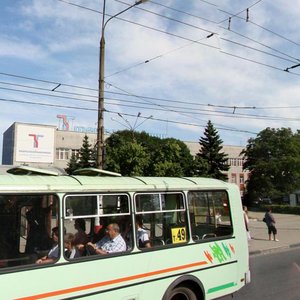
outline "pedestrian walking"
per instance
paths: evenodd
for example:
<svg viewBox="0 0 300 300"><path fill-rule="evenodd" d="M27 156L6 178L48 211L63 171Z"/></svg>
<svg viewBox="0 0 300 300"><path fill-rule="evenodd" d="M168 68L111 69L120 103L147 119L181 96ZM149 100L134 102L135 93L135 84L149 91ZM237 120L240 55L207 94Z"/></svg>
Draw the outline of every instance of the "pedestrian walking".
<svg viewBox="0 0 300 300"><path fill-rule="evenodd" d="M266 224L268 229L269 240L272 240L271 236L272 236L273 233L273 242L274 241L278 242L279 241L276 237L277 231L277 229L275 225L276 222L273 215L272 216L272 212L271 208L268 208L266 214L265 212L265 216L263 220Z"/></svg>
<svg viewBox="0 0 300 300"><path fill-rule="evenodd" d="M251 236L249 228L249 222L248 211L247 206L243 206L243 212L245 225L246 229L247 235L248 240L251 240Z"/></svg>

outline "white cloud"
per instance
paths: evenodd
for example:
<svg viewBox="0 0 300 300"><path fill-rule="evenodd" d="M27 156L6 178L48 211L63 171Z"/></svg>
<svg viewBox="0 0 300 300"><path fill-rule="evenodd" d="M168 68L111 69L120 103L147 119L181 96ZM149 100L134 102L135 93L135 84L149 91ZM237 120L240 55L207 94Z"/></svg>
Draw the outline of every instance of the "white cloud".
<svg viewBox="0 0 300 300"><path fill-rule="evenodd" d="M0 36L0 57L11 57L26 60L37 60L43 58L45 58L45 52L41 45L35 45L29 42L24 41L18 38L12 38L8 36Z"/></svg>

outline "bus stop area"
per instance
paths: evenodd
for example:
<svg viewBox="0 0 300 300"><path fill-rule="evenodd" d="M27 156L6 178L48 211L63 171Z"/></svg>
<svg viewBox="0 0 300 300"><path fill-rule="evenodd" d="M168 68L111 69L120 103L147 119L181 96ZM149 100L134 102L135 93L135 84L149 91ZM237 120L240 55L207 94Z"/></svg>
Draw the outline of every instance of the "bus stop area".
<svg viewBox="0 0 300 300"><path fill-rule="evenodd" d="M276 222L277 234L276 238L279 240L278 242L274 241L269 241L268 231L266 224L262 221L264 217L265 212L257 212L249 211L249 228L251 236L251 240L249 240L249 254L252 255L267 253L284 250L289 248L300 247L300 215L280 214L273 214Z"/></svg>

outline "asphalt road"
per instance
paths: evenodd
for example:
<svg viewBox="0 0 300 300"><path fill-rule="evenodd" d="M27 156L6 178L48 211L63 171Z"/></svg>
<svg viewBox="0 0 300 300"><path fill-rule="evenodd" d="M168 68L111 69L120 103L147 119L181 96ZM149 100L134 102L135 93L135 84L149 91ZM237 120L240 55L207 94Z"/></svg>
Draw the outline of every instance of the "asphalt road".
<svg viewBox="0 0 300 300"><path fill-rule="evenodd" d="M233 299L230 294L230 296L223 297L219 299L226 300L232 299L241 300L262 300L300 300L300 247L296 248L269 254L264 254L250 257L251 283L233 295Z"/></svg>

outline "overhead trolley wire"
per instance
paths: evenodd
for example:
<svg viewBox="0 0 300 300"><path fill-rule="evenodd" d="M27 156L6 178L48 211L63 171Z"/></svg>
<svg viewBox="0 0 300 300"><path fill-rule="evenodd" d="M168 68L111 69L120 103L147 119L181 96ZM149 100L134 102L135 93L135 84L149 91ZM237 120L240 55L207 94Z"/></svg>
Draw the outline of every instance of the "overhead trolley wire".
<svg viewBox="0 0 300 300"><path fill-rule="evenodd" d="M214 113L216 112L209 113L207 112L204 113L192 111L189 113L197 115L214 116L219 116L240 119L249 119L266 120L270 120L293 121L300 121L300 118L296 118L272 117L264 116L252 116L240 114L234 114L223 112ZM16 99L12 99L0 98L0 101L7 102L26 104L42 106L53 107L81 110L92 111L98 111L98 108L92 108L75 106L59 104L48 103L29 101L20 100ZM170 112L170 110L165 108L158 108L154 109L146 107L136 105L132 105L116 104L111 103L110 105L122 106L134 108L151 110L164 111ZM103 111L107 112L110 111L106 109ZM179 111L173 110L173 112L181 112Z"/></svg>
<svg viewBox="0 0 300 300"><path fill-rule="evenodd" d="M4 102L8 102L24 104L35 105L51 107L56 107L70 109L82 110L91 111L97 111L97 109L82 107L66 105L60 105L48 103L45 103L37 102L20 100L0 98L0 101ZM204 126L197 124L189 123L176 121L161 119L157 119L153 117L152 116L151 120L162 122L172 123L201 127L206 127L203 125ZM253 134L257 134L256 132L246 131L247 130L236 129L220 128L216 127L217 129L231 131L236 132L240 132ZM118 114L121 112L116 112L108 110L105 110L105 112L110 113ZM140 118L144 118L146 117L140 116ZM129 114L122 113L122 114L127 115ZM135 115L131 115L135 117L137 116Z"/></svg>
<svg viewBox="0 0 300 300"><path fill-rule="evenodd" d="M218 22L211 20L208 19L200 16L189 13L188 12L173 8L173 7L168 6L161 3L156 2L156 1L151 0L148 2L150 2L154 4L168 9L179 13L199 19L204 20L211 23L217 24ZM216 6L215 4L212 5Z"/></svg>
<svg viewBox="0 0 300 300"><path fill-rule="evenodd" d="M233 14L232 13L228 13L220 9L217 9L220 11L225 13L230 14L230 16L231 18L236 17L237 17L242 13L253 7L259 3L263 1L264 0L259 0L257 1L251 5L246 8L242 10L237 13ZM228 20L228 18L227 18L223 20L218 22L218 24L220 24Z"/></svg>
<svg viewBox="0 0 300 300"><path fill-rule="evenodd" d="M156 56L146 60L142 62L137 63L130 66L121 70L115 72L105 77L106 78L116 75L134 68L145 64L157 59L161 58L171 53L178 51L195 43L194 41L174 49L168 51ZM211 34L207 36L196 41L200 41L211 37L215 34Z"/></svg>
<svg viewBox="0 0 300 300"><path fill-rule="evenodd" d="M219 50L221 54L222 53L238 58L254 63L274 69L286 72L295 75L300 76L300 74L288 71L288 72L286 68L284 69L266 64L240 56L230 53L223 51L218 47L211 45L195 40L172 33L149 26L145 25L125 19L118 17L115 18L135 25L136 25L147 29L156 31L165 34L178 38L185 40L208 47ZM80 8L86 9L102 14L102 12L95 10L86 8L86 7L79 5L73 3L65 0L57 0L59 1L68 4L72 5L77 6ZM220 10L230 15L234 15L230 13L222 10ZM252 6L253 6L261 1L256 1ZM236 14L235 17L243 19ZM240 44L246 47L250 47L243 44ZM261 50L254 48L257 51L261 51ZM236 43L233 41L227 40L233 43ZM107 16L112 16L108 14L107 14ZM254 22L250 21L248 22L252 23Z"/></svg>
<svg viewBox="0 0 300 300"><path fill-rule="evenodd" d="M145 12L161 17L171 21L179 23L193 28L196 29L210 33L212 33L216 34L216 32L212 32L212 31L195 25L181 21L177 19L166 16L152 11L148 9L146 9L138 6L135 8ZM113 0L119 3L126 4L124 5L130 6L132 6L131 5L127 3L120 0Z"/></svg>
<svg viewBox="0 0 300 300"><path fill-rule="evenodd" d="M200 114L194 109L190 108L193 111L186 111L189 108L185 108L173 106L168 105L167 107L163 107L160 109L142 106L138 106L135 104L139 104L139 102L120 99L106 98L107 105L113 105L127 107L152 110L157 111L158 110L166 111L170 111L169 107L175 108L178 110L173 110L173 112L181 114L187 117L191 117L198 121L205 121L200 119L193 116L195 114L206 115L215 116L213 115L219 116L219 114L232 114L227 112L221 111L213 111L202 109ZM43 106L58 107L62 108L73 109L75 106L65 105L61 105L37 102L31 102L19 100L7 100L7 102L12 102L26 104L38 105ZM97 100L88 100L79 98L65 97L40 93L37 93L19 90L15 90L13 91L23 92L31 94L35 94L39 95L48 96L59 98L63 98L71 100L83 101L86 102L97 103ZM90 111L93 111L97 109L84 107L83 109ZM230 107L226 106L221 106L224 108L238 108L235 106ZM228 130L236 130L232 127L226 126ZM125 102L130 103L134 103L135 105L127 105L123 103ZM121 103L113 103L110 101L121 101ZM215 106L210 104L206 106L214 107ZM223 126L225 125L220 125L216 123L217 126ZM146 105L154 105L152 104L146 103ZM105 109L106 113L109 110ZM1 86L0 89L4 89ZM242 108L248 108L247 106ZM183 112L182 109L186 109ZM209 113L203 113L207 111ZM269 118L265 116L264 116L264 118ZM269 117L273 119L275 117ZM194 103L195 105L198 103ZM6 89L9 90L11 89Z"/></svg>
<svg viewBox="0 0 300 300"><path fill-rule="evenodd" d="M207 124L203 125L198 125L200 124L182 122L169 120L162 119L156 118L152 118L148 120L153 120L163 122L175 124L179 124L184 125L198 127L204 128L208 125ZM218 130L222 130L236 132L252 134L257 134L259 133L251 131L239 129L233 129L221 127L216 126L217 131ZM133 117L137 118L136 117L136 115L125 113L122 112L122 115ZM107 111L109 113L115 114L119 114L119 112ZM140 116L140 118L142 118L146 119L149 117Z"/></svg>
<svg viewBox="0 0 300 300"><path fill-rule="evenodd" d="M294 60L295 63L299 61L300 61L300 59L290 55L286 53L274 48L270 46L260 42L254 39L240 33L231 29L229 31L228 28L222 26L218 26L222 29L226 30L239 36L249 40L257 44L267 48L273 51L281 54Z"/></svg>
<svg viewBox="0 0 300 300"><path fill-rule="evenodd" d="M168 99L164 98L136 95L132 96L127 92L119 92L105 91L105 93L123 96L130 97L137 97L142 99L146 99L170 103L175 103L187 105L198 106L211 107L231 109L253 110L254 109L280 109L299 108L300 106L264 106L259 107L255 106L250 106L228 105L223 105L207 103L191 102L190 100ZM33 89L45 91L54 93L59 94L64 94L91 98L98 99L98 95L92 95L65 91L55 90L44 88L27 85L8 82L0 81L0 84L20 87L28 89ZM79 89L84 89L93 91L97 92L98 90L92 88L62 83L58 83L51 81L34 78L12 74L0 72L0 75L2 75L19 78L23 78L34 81L53 84L54 83L59 84L63 86L75 87ZM123 101L127 101L124 99L118 99L106 97L106 99L110 100ZM123 90L119 88L109 83L109 85L117 89ZM22 92L23 90L10 89L14 91ZM48 94L42 94L48 96L52 96L54 95ZM81 97L76 99L84 101ZM72 100L74 98L68 97Z"/></svg>
<svg viewBox="0 0 300 300"><path fill-rule="evenodd" d="M194 42L201 45L216 49L219 49L219 47L199 42L199 41L189 38L173 33L156 28L146 25L135 22L131 20L125 19L120 17L116 17L114 18L134 25L138 26L154 31L159 32L164 34L182 39L187 41ZM75 4L69 1L63 0L56 0L70 5L73 5L83 9L85 9L85 7L80 5ZM90 9L86 8L89 10L98 13L102 14L102 12L92 9ZM205 31L210 33L214 33L213 32L209 30L203 29ZM111 17L113 16L109 14L105 14L106 16Z"/></svg>
<svg viewBox="0 0 300 300"><path fill-rule="evenodd" d="M298 46L300 46L300 44L278 33L261 25L254 22L250 19L247 22L248 23L250 23L270 33L279 37L280 38L285 40ZM227 11L219 9L220 11L225 13L231 16L231 17L235 17L244 20L246 22L246 18L235 15ZM219 24L227 20L228 20L228 18L224 20L220 22L219 23Z"/></svg>
<svg viewBox="0 0 300 300"><path fill-rule="evenodd" d="M269 56L273 56L274 57L285 61L288 62L296 63L295 60L288 59L284 57L277 55L273 54L269 52L264 51L238 42L224 38L219 38L222 40L226 42L234 44L242 47L247 48L254 51L262 53Z"/></svg>

